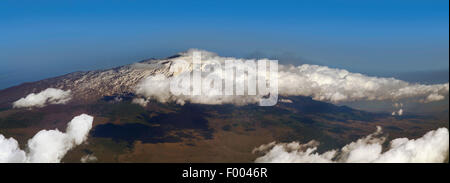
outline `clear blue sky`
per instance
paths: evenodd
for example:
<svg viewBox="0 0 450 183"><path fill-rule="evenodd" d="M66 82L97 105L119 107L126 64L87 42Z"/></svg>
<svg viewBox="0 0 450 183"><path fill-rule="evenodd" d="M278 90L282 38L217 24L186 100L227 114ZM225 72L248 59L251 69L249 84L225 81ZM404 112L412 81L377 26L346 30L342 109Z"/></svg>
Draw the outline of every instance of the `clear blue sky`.
<svg viewBox="0 0 450 183"><path fill-rule="evenodd" d="M209 50L227 56L246 57L260 55L271 57L282 57L296 64L308 62L337 67L359 72L395 72L441 70L448 70L449 48L449 0L404 0L386 1L382 0L334 1L215 1L211 0L199 1L94 1L68 1L64 0L44 1L2 0L0 4L0 88L80 70L88 70L118 66L151 57L165 57L190 48L199 48Z"/></svg>

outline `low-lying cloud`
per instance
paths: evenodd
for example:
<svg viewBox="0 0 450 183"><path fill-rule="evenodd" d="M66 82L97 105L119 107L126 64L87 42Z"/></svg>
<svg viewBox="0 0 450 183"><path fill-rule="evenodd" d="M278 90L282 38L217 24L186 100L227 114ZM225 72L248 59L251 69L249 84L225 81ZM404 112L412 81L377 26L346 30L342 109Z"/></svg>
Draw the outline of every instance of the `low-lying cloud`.
<svg viewBox="0 0 450 183"><path fill-rule="evenodd" d="M59 163L68 151L84 142L87 138L88 134L92 127L93 117L86 114L82 114L73 118L68 124L65 133L61 132L57 129L53 130L42 130L35 134L34 137L28 140L27 149L26 151L20 149L18 142L13 138L6 138L0 133L0 163Z"/></svg>
<svg viewBox="0 0 450 183"><path fill-rule="evenodd" d="M405 100L424 103L442 100L449 94L449 83L429 85L411 83L392 78L373 77L358 73L352 73L346 70L331 68L324 66L304 64L299 66L285 65L278 65L278 94L284 96L309 96L316 100L335 103L352 101L367 100L386 100L394 102ZM157 73L142 80L136 87L136 93L149 99L151 98L163 103L168 102L175 102L181 104L187 102L205 104L222 104L229 103L239 105L257 103L265 94L247 95L247 90L248 78L244 74L239 75L235 72L234 84L235 90L238 83L244 85L245 95L210 95L210 90L202 91L201 95L173 95L170 91L170 82L175 79L181 81L188 82L193 69L193 52L201 51L202 67L202 80L204 81L209 78L218 78L222 79L222 86L229 77L224 72L207 69L219 64L224 65L226 61L235 61L236 70L246 70L245 59L241 59L230 57L222 57L210 52L192 49L187 52L180 53L181 57L169 58L170 62L165 63L166 67L163 72ZM139 68L145 68L145 63L139 63Z"/></svg>
<svg viewBox="0 0 450 183"><path fill-rule="evenodd" d="M71 91L69 90L65 91L60 89L52 88L48 88L44 90L36 94L37 93L32 93L23 98L20 99L14 102L13 105L14 108L23 108L40 107L44 107L49 104L64 104L71 100Z"/></svg>
<svg viewBox="0 0 450 183"><path fill-rule="evenodd" d="M80 162L85 163L89 163L96 162L98 160L96 156L92 154L90 154L83 156L82 158L81 156Z"/></svg>
<svg viewBox="0 0 450 183"><path fill-rule="evenodd" d="M387 138L380 136L382 133L381 127L378 127L376 132L349 144L339 149L327 151L321 154L316 152L319 142L313 140L306 144L300 144L299 142L283 143L278 143L274 142L262 145L254 149L252 153L262 153L265 154L254 161L260 163L441 163L448 159L449 151L449 133L447 128L441 128L427 133L422 137L417 139L399 138L392 140L388 149L384 151L382 145Z"/></svg>
<svg viewBox="0 0 450 183"><path fill-rule="evenodd" d="M403 108L403 104L401 103L396 103L393 105L396 110L397 111L393 111L392 114L392 116L399 115L397 116L402 116L404 112Z"/></svg>
<svg viewBox="0 0 450 183"><path fill-rule="evenodd" d="M312 65L302 65L297 67L291 66L281 66L279 72L279 86L280 94L285 95L298 95L311 96L316 100L335 102L341 102L363 100L389 100L396 101L410 98L424 103L442 100L449 93L449 83L432 85L414 84L392 78L371 77L358 73L352 73L342 69L335 69L324 66Z"/></svg>

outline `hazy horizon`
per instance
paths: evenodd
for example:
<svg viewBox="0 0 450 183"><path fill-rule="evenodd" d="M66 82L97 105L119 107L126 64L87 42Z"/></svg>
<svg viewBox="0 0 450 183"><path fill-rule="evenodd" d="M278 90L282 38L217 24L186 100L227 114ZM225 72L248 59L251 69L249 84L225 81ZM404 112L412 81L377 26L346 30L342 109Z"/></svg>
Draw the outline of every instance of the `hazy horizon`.
<svg viewBox="0 0 450 183"><path fill-rule="evenodd" d="M19 73L12 73L15 71L8 71L0 68L0 90L19 85L28 82L33 82L62 75L80 71L87 71L107 69L134 63L151 58L162 59L177 54L175 53L160 57L151 57L151 56L131 61L124 61L115 65L111 64L93 66L87 65L78 68L80 69L71 70L71 68L61 69L57 69L51 72L45 72L45 70L36 70L35 72L28 75L20 75L17 77ZM358 70L346 69L351 72L359 73L370 76L385 77L391 77L413 83L434 84L449 82L449 69L433 70L427 70L405 71L401 72L385 71ZM300 60L300 57L294 58L290 55L273 55L256 56L255 54L249 54L245 56L241 58L255 59L264 58L276 59L282 64L291 64L293 65L310 64L328 66L319 62L307 60ZM346 68L337 68L341 70ZM225 55L227 56L234 57L231 55Z"/></svg>

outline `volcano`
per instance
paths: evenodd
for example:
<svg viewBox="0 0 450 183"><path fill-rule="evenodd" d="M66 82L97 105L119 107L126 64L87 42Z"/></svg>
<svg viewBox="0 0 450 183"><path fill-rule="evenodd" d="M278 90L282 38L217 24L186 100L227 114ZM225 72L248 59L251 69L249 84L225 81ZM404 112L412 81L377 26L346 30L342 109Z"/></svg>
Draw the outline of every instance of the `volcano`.
<svg viewBox="0 0 450 183"><path fill-rule="evenodd" d="M407 137L412 138L421 136L430 130L444 126L448 128L448 120L429 115L409 114L395 117L388 112L373 112L355 109L344 105L339 105L332 100L343 99L343 94L330 96L330 102L316 93L309 95L293 95L281 93L277 104L273 106L259 106L251 100L237 99L245 102L236 104L234 99L230 102L204 103L193 100L186 100L181 103L172 97L164 98L150 96L138 91L140 84L147 78L159 75L170 78L180 74L172 69L183 55L179 54L174 56L162 59L150 59L112 69L76 72L35 82L26 83L6 89L0 90L0 133L7 137L14 137L24 148L28 139L42 129L64 129L67 121L80 114L86 113L94 117L93 127L86 142L69 151L63 159L62 162L78 162L86 156L95 156L98 162L253 162L258 156L252 153L253 148L272 141L287 142L295 141L304 142L316 140L322 143L318 151L322 152L326 150L340 147L375 131L377 125L383 127L389 138ZM71 92L71 100L62 104L50 104L42 107L20 108L13 108L14 102L32 93L38 93L48 88L54 88ZM448 83L430 89L424 88L419 94L439 98L441 93L448 92ZM192 71L192 65L183 66L184 71ZM139 98L146 100L144 104L135 102ZM378 93L373 96L380 98L385 97ZM396 80L399 85L411 86ZM347 75L341 78L348 79L353 75ZM210 59L215 55L206 54ZM403 95L392 95L399 98ZM432 91L437 93L427 93Z"/></svg>

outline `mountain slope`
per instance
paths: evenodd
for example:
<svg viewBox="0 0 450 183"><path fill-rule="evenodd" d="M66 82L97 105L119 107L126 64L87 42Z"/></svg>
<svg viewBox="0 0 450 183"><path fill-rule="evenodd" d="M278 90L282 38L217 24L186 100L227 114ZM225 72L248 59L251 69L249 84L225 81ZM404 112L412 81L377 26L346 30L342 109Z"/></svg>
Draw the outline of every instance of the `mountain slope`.
<svg viewBox="0 0 450 183"><path fill-rule="evenodd" d="M169 75L168 69L170 68L171 60L161 59L163 60L151 60L141 61L147 66L144 68L140 68L134 64L127 65L111 69L81 72L76 72L57 77L42 80L36 82L26 83L6 89L0 90L0 107L3 108L10 106L12 102L31 93L36 93L48 88L57 88L65 90L71 90L74 96L74 102L91 102L99 99L104 96L125 93L133 93L136 85L139 81L151 75L160 73Z"/></svg>

